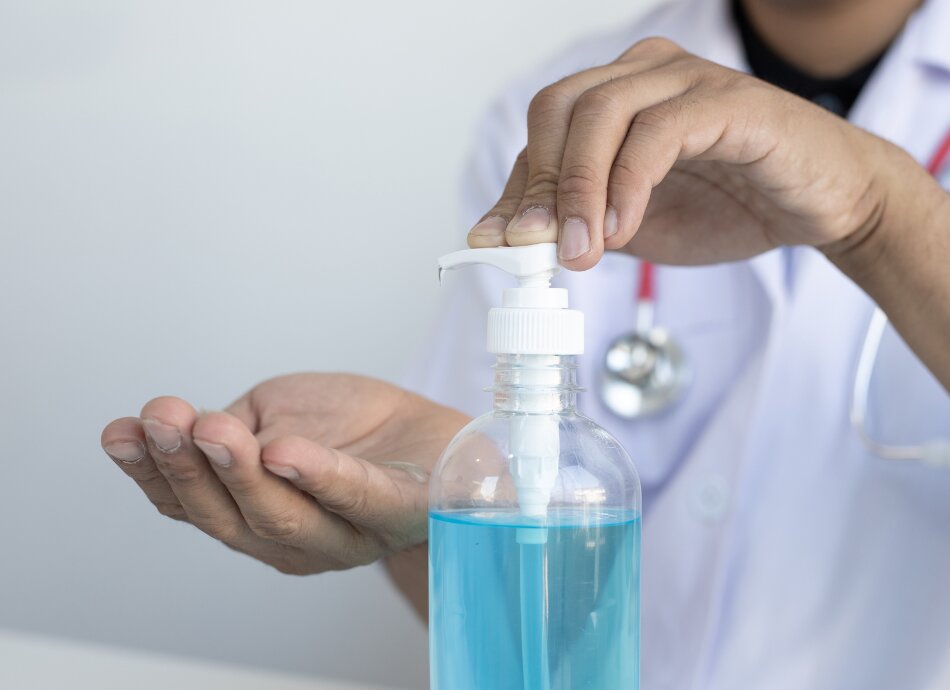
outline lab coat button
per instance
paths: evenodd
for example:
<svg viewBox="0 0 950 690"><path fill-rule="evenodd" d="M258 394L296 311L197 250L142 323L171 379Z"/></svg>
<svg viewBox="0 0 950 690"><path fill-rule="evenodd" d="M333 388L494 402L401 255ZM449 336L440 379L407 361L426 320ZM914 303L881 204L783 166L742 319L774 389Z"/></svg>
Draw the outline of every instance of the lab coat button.
<svg viewBox="0 0 950 690"><path fill-rule="evenodd" d="M695 487L693 496L692 505L697 518L704 522L711 523L722 521L728 511L730 496L730 490L725 478L719 475L710 475Z"/></svg>

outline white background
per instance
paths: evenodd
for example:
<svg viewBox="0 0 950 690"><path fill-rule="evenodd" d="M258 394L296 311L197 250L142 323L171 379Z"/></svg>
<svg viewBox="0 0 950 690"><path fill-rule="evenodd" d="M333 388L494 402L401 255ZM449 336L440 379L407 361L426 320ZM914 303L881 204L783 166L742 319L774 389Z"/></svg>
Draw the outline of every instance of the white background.
<svg viewBox="0 0 950 690"><path fill-rule="evenodd" d="M629 21L645 1L485 0L478 2L281 2L0 0L0 605L0 626L308 673L423 688L426 675L425 634L375 568L303 579L287 577L225 549L191 528L161 518L98 448L99 429L111 418L135 413L150 396L173 393L210 408L222 406L255 382L279 373L305 369L352 370L397 380L436 313L435 256L461 245L464 232L456 205L457 183L478 117L502 86L585 33Z"/></svg>

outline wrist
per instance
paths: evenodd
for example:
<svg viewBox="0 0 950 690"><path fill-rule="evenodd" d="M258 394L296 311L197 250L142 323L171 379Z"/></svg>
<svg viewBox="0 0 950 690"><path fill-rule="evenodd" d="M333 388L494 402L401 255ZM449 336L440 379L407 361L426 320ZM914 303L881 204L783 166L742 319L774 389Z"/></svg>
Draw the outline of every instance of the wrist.
<svg viewBox="0 0 950 690"><path fill-rule="evenodd" d="M922 236L935 227L933 219L945 211L949 197L925 170L908 153L893 145L882 141L886 154L878 157L873 169L878 171L868 186L866 203L870 211L854 230L841 239L819 248L835 266L862 286L883 268L883 263L902 248L922 240Z"/></svg>
<svg viewBox="0 0 950 690"><path fill-rule="evenodd" d="M399 590L416 613L423 621L427 620L428 612L428 543L425 542L387 556L383 561L384 566L391 580Z"/></svg>

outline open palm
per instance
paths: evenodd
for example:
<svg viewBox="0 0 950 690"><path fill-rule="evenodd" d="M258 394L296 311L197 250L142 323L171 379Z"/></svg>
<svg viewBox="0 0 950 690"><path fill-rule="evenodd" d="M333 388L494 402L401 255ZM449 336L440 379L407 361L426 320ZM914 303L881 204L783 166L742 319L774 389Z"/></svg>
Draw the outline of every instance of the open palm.
<svg viewBox="0 0 950 690"><path fill-rule="evenodd" d="M467 420L464 415L382 381L347 374L297 374L272 379L255 387L222 412L200 413L179 398L159 397L147 403L139 416L116 419L102 433L102 447L139 486L163 515L189 522L223 543L288 573L307 574L365 564L426 541L426 475L449 440Z"/></svg>

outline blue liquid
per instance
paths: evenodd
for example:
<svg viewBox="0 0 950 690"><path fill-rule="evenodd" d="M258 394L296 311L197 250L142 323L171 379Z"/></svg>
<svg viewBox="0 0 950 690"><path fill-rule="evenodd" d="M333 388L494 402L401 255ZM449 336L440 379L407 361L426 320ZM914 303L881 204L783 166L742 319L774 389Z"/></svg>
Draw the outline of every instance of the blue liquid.
<svg viewBox="0 0 950 690"><path fill-rule="evenodd" d="M544 526L509 511L430 512L430 644L431 690L639 690L639 578L640 522L637 515L622 511L587 513L560 510L549 515Z"/></svg>

